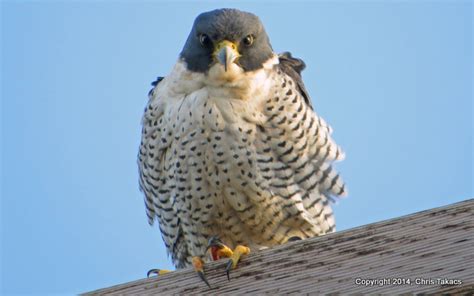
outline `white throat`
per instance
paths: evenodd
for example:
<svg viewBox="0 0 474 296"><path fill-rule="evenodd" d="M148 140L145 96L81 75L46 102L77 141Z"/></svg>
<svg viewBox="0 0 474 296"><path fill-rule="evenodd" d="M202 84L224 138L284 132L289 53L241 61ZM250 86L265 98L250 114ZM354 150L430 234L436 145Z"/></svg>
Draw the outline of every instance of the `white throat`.
<svg viewBox="0 0 474 296"><path fill-rule="evenodd" d="M268 79L274 66L279 63L278 56L275 55L265 63L262 68L254 71L245 72L241 67L234 63L229 66L228 67L226 72L222 64L216 64L211 67L205 80L211 97L225 97L246 100L257 96L264 95L269 89L271 85L271 81Z"/></svg>
<svg viewBox="0 0 474 296"><path fill-rule="evenodd" d="M271 86L271 79L268 79L272 72L273 67L279 63L278 55L275 55L264 63L262 68L254 71L245 72L242 68L235 64L229 65L226 72L223 65L219 64L215 64L209 69L208 73L198 73L187 70L185 62L180 59L176 64L173 70L166 80L173 85L172 89L174 93L170 97L178 97L181 95L188 95L194 92L205 89L208 93L209 97L215 98L247 100L258 96L265 95Z"/></svg>

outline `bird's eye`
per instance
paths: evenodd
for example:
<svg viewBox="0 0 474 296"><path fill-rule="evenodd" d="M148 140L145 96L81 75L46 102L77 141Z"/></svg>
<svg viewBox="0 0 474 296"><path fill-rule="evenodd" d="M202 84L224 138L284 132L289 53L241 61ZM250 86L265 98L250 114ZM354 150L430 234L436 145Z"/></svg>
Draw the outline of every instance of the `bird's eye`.
<svg viewBox="0 0 474 296"><path fill-rule="evenodd" d="M199 36L199 40L202 46L209 46L211 42L210 37L208 35L204 34L200 34Z"/></svg>
<svg viewBox="0 0 474 296"><path fill-rule="evenodd" d="M249 35L247 36L243 39L243 43L247 46L251 46L253 43L254 39L253 35Z"/></svg>

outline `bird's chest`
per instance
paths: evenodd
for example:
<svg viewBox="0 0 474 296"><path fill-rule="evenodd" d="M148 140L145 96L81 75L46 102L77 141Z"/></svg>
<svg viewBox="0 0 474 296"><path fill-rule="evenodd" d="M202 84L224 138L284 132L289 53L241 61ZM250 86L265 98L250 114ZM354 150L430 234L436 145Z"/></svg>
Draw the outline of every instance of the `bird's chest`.
<svg viewBox="0 0 474 296"><path fill-rule="evenodd" d="M167 112L167 120L169 132L166 134L171 144L165 156L165 168L170 171L170 175L176 201L175 205L184 219L191 217L192 223L218 225L215 221L228 221L232 219L229 209L233 209L249 205L246 201L247 191L254 181L257 163L256 158L258 153L256 139L257 126L262 119L260 113L256 111L255 106L250 106L247 102L236 99L229 99L209 96L208 92L189 95Z"/></svg>

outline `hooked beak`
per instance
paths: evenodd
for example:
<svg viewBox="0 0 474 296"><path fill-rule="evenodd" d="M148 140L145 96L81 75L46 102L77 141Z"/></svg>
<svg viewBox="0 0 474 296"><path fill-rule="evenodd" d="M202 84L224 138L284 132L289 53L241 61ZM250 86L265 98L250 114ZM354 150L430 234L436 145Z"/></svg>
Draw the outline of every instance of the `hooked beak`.
<svg viewBox="0 0 474 296"><path fill-rule="evenodd" d="M225 40L217 44L214 53L215 58L218 62L224 66L224 70L227 72L228 67L237 60L240 56L239 52L237 50L237 46L235 43Z"/></svg>

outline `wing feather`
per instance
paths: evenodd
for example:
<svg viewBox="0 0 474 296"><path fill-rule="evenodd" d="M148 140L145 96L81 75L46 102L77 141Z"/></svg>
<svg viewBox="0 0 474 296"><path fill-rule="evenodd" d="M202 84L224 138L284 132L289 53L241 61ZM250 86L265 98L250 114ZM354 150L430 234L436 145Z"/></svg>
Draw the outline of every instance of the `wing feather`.
<svg viewBox="0 0 474 296"><path fill-rule="evenodd" d="M181 221L177 213L175 196L176 184L174 184L173 172L170 168L171 160L170 153L170 149L173 143L173 138L167 129L167 123L165 119L164 106L156 96L156 91L164 77L158 77L156 81L152 83L153 89L149 93L149 101L146 107L142 121L142 139L140 145L138 159L140 189L145 194L145 206L149 224L153 225L155 220L158 222L161 234L169 255L171 255L173 261L178 268L184 267L188 257L188 249L184 237L181 225Z"/></svg>
<svg viewBox="0 0 474 296"><path fill-rule="evenodd" d="M333 168L332 162L343 159L344 155L342 151L335 143L331 137L332 130L324 120L316 114L311 105L311 101L301 78L301 71L305 68L302 60L292 58L291 54L287 53L280 56L280 62L275 78L275 89L274 96L266 101L263 113L267 121L259 127L259 132L256 141L259 171L264 179L268 181L268 189L277 199L272 201L274 209L282 214L275 217L269 214L263 216L275 218L270 226L265 229L264 236L288 239L292 234L305 237L318 235L333 231L335 227L331 207L329 203L333 196L339 196L345 194L345 187L342 180Z"/></svg>

